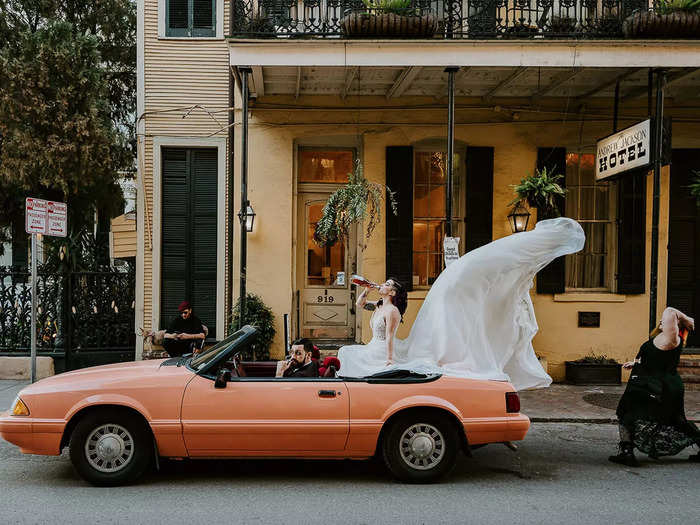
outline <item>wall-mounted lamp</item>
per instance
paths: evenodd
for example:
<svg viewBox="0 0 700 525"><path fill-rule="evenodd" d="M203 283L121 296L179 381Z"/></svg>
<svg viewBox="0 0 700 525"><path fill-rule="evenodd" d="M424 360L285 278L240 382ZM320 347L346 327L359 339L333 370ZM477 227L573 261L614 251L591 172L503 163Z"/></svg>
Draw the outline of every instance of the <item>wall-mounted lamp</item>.
<svg viewBox="0 0 700 525"><path fill-rule="evenodd" d="M508 219L513 233L517 233L526 231L530 216L529 211L523 206L522 202L518 202L513 208L508 216Z"/></svg>
<svg viewBox="0 0 700 525"><path fill-rule="evenodd" d="M252 207L248 201L245 211L241 210L238 214L239 219L242 223L245 222L245 226L246 232L251 233L253 230L254 220L256 215Z"/></svg>

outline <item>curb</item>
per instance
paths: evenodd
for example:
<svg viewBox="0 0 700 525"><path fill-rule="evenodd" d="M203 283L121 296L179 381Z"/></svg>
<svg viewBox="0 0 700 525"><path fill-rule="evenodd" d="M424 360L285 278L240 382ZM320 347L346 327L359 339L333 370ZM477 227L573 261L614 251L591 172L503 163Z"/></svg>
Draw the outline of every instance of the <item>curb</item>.
<svg viewBox="0 0 700 525"><path fill-rule="evenodd" d="M618 424L618 418L565 418L549 417L551 418L543 417L531 417L530 419L531 423L578 423L601 424ZM700 420L694 419L687 420L700 425Z"/></svg>

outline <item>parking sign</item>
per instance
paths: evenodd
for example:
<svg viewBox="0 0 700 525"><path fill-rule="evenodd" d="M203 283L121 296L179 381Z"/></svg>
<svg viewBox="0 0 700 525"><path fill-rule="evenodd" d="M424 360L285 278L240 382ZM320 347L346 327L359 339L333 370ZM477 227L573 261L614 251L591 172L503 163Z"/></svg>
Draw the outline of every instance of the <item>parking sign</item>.
<svg viewBox="0 0 700 525"><path fill-rule="evenodd" d="M64 237L67 235L67 206L64 202L49 201L28 197L25 202L25 231L29 234L39 234Z"/></svg>

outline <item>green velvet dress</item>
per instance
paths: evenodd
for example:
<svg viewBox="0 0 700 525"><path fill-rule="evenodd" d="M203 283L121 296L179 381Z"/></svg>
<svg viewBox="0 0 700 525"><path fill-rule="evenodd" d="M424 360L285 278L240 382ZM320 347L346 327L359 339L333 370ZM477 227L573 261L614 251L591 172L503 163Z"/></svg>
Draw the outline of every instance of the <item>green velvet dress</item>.
<svg viewBox="0 0 700 525"><path fill-rule="evenodd" d="M635 447L652 457L674 455L694 443L700 445L700 431L696 425L686 419L684 408L684 387L677 369L682 349L681 345L671 350L659 350L650 339L642 345L637 356L642 361L634 366L625 391L618 405L617 412L620 423L632 434Z"/></svg>

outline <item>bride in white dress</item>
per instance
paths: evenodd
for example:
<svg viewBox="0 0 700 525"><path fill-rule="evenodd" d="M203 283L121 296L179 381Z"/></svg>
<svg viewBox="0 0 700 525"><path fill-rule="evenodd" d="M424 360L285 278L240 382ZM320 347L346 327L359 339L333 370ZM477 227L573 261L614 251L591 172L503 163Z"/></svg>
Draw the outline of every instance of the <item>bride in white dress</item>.
<svg viewBox="0 0 700 525"><path fill-rule="evenodd" d="M348 377L361 377L384 369L393 364L394 346L398 340L395 335L407 305L407 292L401 283L394 278L389 278L386 282L379 286L378 291L381 298L379 301L367 301L367 295L371 288L366 286L358 298L356 304L357 308L364 308L373 311L370 323L372 338L367 345L358 345L344 346L339 350L338 357L341 362L342 375Z"/></svg>
<svg viewBox="0 0 700 525"><path fill-rule="evenodd" d="M379 290L382 300L373 314L370 324L373 332L371 341L366 345L354 345L341 348L338 355L341 363L339 375L347 377L363 377L394 368L424 373L435 373L468 378L510 381L518 390L549 386L551 379L538 363L531 341L538 329L529 292L536 273L557 257L579 251L583 248L585 236L581 226L572 219L558 218L538 222L534 230L507 236L467 253L444 270L431 287L407 338L402 340L395 337L400 317L395 303L401 284L390 278Z"/></svg>

